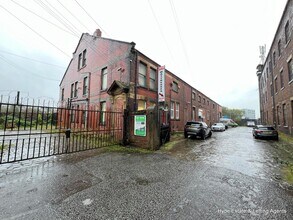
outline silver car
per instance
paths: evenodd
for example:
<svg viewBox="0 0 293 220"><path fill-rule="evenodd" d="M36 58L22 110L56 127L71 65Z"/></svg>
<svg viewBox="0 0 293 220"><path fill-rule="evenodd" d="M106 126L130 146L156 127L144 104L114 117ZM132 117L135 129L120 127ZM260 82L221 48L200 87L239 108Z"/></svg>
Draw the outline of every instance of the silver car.
<svg viewBox="0 0 293 220"><path fill-rule="evenodd" d="M222 123L216 123L211 126L212 131L225 131L225 125Z"/></svg>

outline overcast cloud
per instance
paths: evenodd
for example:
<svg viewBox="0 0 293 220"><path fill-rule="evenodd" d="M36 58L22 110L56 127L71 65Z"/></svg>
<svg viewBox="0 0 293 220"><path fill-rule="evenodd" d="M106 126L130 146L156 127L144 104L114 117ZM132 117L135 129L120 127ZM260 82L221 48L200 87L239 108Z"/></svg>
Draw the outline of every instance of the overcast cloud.
<svg viewBox="0 0 293 220"><path fill-rule="evenodd" d="M231 108L244 108L255 109L258 116L259 110L258 87L256 73L256 67L259 62L259 46L266 44L268 52L287 0L212 0L208 1L194 0L126 0L122 1L116 0L65 0L61 1L55 0L50 1L32 0L21 1L17 0L12 1L0 0L0 20L1 24L0 35L0 94L7 95L14 95L20 90L23 97L44 98L58 100L59 92L59 83L77 45L79 38L83 32L93 33L95 29L101 28L104 37L136 43L136 48L202 92L221 105ZM50 9L61 14L53 16L48 13ZM42 20L39 16L55 25ZM43 62L32 61L28 59L38 60ZM49 65L41 62L57 65ZM86 12L93 18L89 17Z"/></svg>

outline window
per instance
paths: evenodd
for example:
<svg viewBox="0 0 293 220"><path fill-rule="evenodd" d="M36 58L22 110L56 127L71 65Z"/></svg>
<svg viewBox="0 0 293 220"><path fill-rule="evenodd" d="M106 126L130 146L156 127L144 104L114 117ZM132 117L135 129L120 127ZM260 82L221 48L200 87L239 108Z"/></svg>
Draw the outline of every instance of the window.
<svg viewBox="0 0 293 220"><path fill-rule="evenodd" d="M87 111L83 110L82 113L82 117L81 121L82 119L81 123L84 124L85 124L87 116Z"/></svg>
<svg viewBox="0 0 293 220"><path fill-rule="evenodd" d="M284 84L283 73L283 69L280 73L280 88L284 88Z"/></svg>
<svg viewBox="0 0 293 220"><path fill-rule="evenodd" d="M71 84L71 91L70 98L73 98L74 96L74 84L75 83Z"/></svg>
<svg viewBox="0 0 293 220"><path fill-rule="evenodd" d="M99 120L101 125L105 125L106 123L106 111L105 113L106 109L106 103L107 102L104 101L100 102L100 120Z"/></svg>
<svg viewBox="0 0 293 220"><path fill-rule="evenodd" d="M194 101L195 97L195 92L192 92L192 98Z"/></svg>
<svg viewBox="0 0 293 220"><path fill-rule="evenodd" d="M270 86L271 92L271 96L275 95L274 94L273 84L271 82Z"/></svg>
<svg viewBox="0 0 293 220"><path fill-rule="evenodd" d="M64 88L62 88L61 93L61 101L64 101Z"/></svg>
<svg viewBox="0 0 293 220"><path fill-rule="evenodd" d="M206 101L204 97L203 99L203 104L205 104L205 100Z"/></svg>
<svg viewBox="0 0 293 220"><path fill-rule="evenodd" d="M213 102L213 109L215 109L215 104Z"/></svg>
<svg viewBox="0 0 293 220"><path fill-rule="evenodd" d="M277 125L280 125L280 108L281 107L277 106Z"/></svg>
<svg viewBox="0 0 293 220"><path fill-rule="evenodd" d="M74 85L74 97L77 97L78 87L78 82L75 82Z"/></svg>
<svg viewBox="0 0 293 220"><path fill-rule="evenodd" d="M179 87L177 82L173 81L172 86L172 90L176 92L180 91L179 90Z"/></svg>
<svg viewBox="0 0 293 220"><path fill-rule="evenodd" d="M287 117L286 106L286 104L284 104L282 105L283 109L282 107L283 113L283 126L287 126L287 119L286 121Z"/></svg>
<svg viewBox="0 0 293 220"><path fill-rule="evenodd" d="M139 73L138 83L141 87L142 86L146 87L146 81L147 69L147 65L141 62L139 64L139 71L138 75Z"/></svg>
<svg viewBox="0 0 293 220"><path fill-rule="evenodd" d="M74 105L71 110L70 119L71 123L74 123L75 121L75 111L77 110L74 109Z"/></svg>
<svg viewBox="0 0 293 220"><path fill-rule="evenodd" d="M198 102L201 102L201 96L198 96Z"/></svg>
<svg viewBox="0 0 293 220"><path fill-rule="evenodd" d="M176 119L179 119L179 115L180 105L179 103L176 103Z"/></svg>
<svg viewBox="0 0 293 220"><path fill-rule="evenodd" d="M292 80L293 80L293 68L292 64L293 66L292 58L288 63L288 68L289 82Z"/></svg>
<svg viewBox="0 0 293 220"><path fill-rule="evenodd" d="M149 84L150 88L150 89L155 90L156 90L156 73L157 71L155 69L151 68L150 71L150 86Z"/></svg>
<svg viewBox="0 0 293 220"><path fill-rule="evenodd" d="M207 100L207 104L209 107L209 100Z"/></svg>
<svg viewBox="0 0 293 220"><path fill-rule="evenodd" d="M195 120L196 114L195 116L196 111L196 108L194 106L192 109L192 120Z"/></svg>
<svg viewBox="0 0 293 220"><path fill-rule="evenodd" d="M83 52L82 66L83 68L86 64L86 51L87 53L86 48Z"/></svg>
<svg viewBox="0 0 293 220"><path fill-rule="evenodd" d="M279 58L281 55L282 51L281 44L281 40L279 40L278 43L278 52Z"/></svg>
<svg viewBox="0 0 293 220"><path fill-rule="evenodd" d="M274 50L273 54L273 58L272 56L273 62L273 66L277 65L276 64L276 54Z"/></svg>
<svg viewBox="0 0 293 220"><path fill-rule="evenodd" d="M136 110L145 110L146 108L146 101L144 100L138 100L138 109Z"/></svg>
<svg viewBox="0 0 293 220"><path fill-rule="evenodd" d="M272 73L272 63L273 62L269 61L269 73Z"/></svg>
<svg viewBox="0 0 293 220"><path fill-rule="evenodd" d="M174 119L174 102L171 102L171 107L170 111L171 117L170 115L171 119Z"/></svg>
<svg viewBox="0 0 293 220"><path fill-rule="evenodd" d="M289 40L289 22L288 20L285 26L285 43L287 44Z"/></svg>
<svg viewBox="0 0 293 220"><path fill-rule="evenodd" d="M79 70L86 65L86 49L81 53L79 54L78 59L78 70Z"/></svg>
<svg viewBox="0 0 293 220"><path fill-rule="evenodd" d="M277 76L274 81L275 81L275 93L277 93L278 89L277 80Z"/></svg>
<svg viewBox="0 0 293 220"><path fill-rule="evenodd" d="M88 77L84 77L83 84L83 95L87 95L88 93Z"/></svg>
<svg viewBox="0 0 293 220"><path fill-rule="evenodd" d="M106 90L107 88L107 67L105 68L103 68L101 74L101 90Z"/></svg>

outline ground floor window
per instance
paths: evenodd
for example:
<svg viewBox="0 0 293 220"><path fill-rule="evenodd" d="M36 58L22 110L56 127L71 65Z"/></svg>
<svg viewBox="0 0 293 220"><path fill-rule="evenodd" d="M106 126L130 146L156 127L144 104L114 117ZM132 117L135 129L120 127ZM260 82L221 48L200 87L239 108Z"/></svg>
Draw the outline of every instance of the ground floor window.
<svg viewBox="0 0 293 220"><path fill-rule="evenodd" d="M174 102L171 102L170 115L171 113L170 118L173 119L174 119Z"/></svg>
<svg viewBox="0 0 293 220"><path fill-rule="evenodd" d="M105 125L106 121L106 111L105 113L106 109L106 102L104 101L102 102L100 102L100 120L99 120L101 125Z"/></svg>
<svg viewBox="0 0 293 220"><path fill-rule="evenodd" d="M138 106L137 110L145 110L146 108L146 101L144 100L138 100Z"/></svg>

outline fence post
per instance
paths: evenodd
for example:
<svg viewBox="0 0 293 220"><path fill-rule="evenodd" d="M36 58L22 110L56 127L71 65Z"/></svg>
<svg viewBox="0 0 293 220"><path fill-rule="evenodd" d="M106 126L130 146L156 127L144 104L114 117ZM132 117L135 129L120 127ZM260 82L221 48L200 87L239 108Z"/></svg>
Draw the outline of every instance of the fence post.
<svg viewBox="0 0 293 220"><path fill-rule="evenodd" d="M124 109L123 120L123 139L122 143L124 146L129 144L129 111L126 109Z"/></svg>

